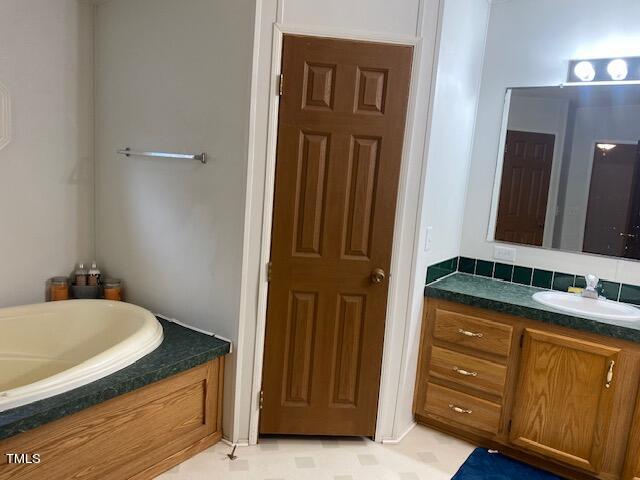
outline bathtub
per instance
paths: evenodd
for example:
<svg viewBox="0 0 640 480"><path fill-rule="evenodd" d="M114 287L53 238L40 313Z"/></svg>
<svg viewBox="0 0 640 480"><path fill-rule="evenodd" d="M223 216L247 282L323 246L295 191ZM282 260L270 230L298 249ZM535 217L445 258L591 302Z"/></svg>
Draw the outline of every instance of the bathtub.
<svg viewBox="0 0 640 480"><path fill-rule="evenodd" d="M71 300L0 309L0 412L59 394L92 382L130 365L159 346L163 339L163 328L152 313L142 308L131 304L101 300Z"/></svg>

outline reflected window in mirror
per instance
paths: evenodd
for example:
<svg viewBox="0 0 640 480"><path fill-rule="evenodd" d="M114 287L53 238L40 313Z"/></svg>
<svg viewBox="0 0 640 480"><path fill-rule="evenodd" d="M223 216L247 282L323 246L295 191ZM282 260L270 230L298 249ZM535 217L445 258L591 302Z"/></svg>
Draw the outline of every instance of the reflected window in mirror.
<svg viewBox="0 0 640 480"><path fill-rule="evenodd" d="M489 235L490 240L554 249L636 259L640 258L640 85L594 85L575 87L544 87L511 89L509 93L498 161L497 176Z"/></svg>

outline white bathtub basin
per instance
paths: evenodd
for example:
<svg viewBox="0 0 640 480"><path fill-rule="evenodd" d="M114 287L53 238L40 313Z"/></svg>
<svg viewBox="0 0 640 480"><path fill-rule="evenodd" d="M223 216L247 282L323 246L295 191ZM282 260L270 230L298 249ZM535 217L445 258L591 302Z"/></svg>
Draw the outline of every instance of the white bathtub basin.
<svg viewBox="0 0 640 480"><path fill-rule="evenodd" d="M540 303L557 309L565 312L598 319L631 322L640 322L640 309L627 304L612 301L603 299L593 299L585 298L579 295L561 292L545 291L547 292L537 292L531 297L536 301Z"/></svg>
<svg viewBox="0 0 640 480"><path fill-rule="evenodd" d="M72 300L0 309L0 412L68 391L96 380L130 365L159 346L163 339L162 327L152 313L140 307L128 303L99 300Z"/></svg>

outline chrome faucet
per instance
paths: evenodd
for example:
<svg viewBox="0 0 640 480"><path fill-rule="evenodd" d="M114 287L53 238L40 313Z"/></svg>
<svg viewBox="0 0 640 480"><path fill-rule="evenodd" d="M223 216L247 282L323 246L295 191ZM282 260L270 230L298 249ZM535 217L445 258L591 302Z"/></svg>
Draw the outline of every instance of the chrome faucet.
<svg viewBox="0 0 640 480"><path fill-rule="evenodd" d="M598 293L596 289L599 283L599 279L596 275L592 274L587 274L585 277L586 284L586 288L582 292L582 297L594 299L598 299L599 297Z"/></svg>

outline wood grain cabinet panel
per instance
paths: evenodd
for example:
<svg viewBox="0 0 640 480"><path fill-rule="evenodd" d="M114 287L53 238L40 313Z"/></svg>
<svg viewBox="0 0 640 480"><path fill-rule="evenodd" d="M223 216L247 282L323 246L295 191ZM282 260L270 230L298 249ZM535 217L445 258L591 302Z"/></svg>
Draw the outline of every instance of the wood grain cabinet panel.
<svg viewBox="0 0 640 480"><path fill-rule="evenodd" d="M451 389L434 384L428 384L427 395L423 411L428 415L435 415L444 419L468 426L478 430L494 433L498 433L502 407L498 404Z"/></svg>
<svg viewBox="0 0 640 480"><path fill-rule="evenodd" d="M454 344L472 348L476 350L502 356L508 356L511 350L513 328L509 325L502 324L481 318L443 309L437 309L435 315L434 337L439 340Z"/></svg>
<svg viewBox="0 0 640 480"><path fill-rule="evenodd" d="M638 399L636 403L635 416L627 452L627 456L624 479L627 480L640 480L640 395L638 395Z"/></svg>
<svg viewBox="0 0 640 480"><path fill-rule="evenodd" d="M432 377L444 379L459 385L472 388L501 397L505 386L507 370L506 366L439 347L433 347L429 373Z"/></svg>
<svg viewBox="0 0 640 480"><path fill-rule="evenodd" d="M511 437L514 443L537 453L592 472L599 471L605 448L604 439L613 418L612 402L617 378L608 379L609 371L614 372L620 350L587 341L538 330L526 329L525 333Z"/></svg>
<svg viewBox="0 0 640 480"><path fill-rule="evenodd" d="M430 298L425 305L414 404L416 421L487 448L493 448L515 458L570 479L640 480L640 346L634 343L443 300Z"/></svg>
<svg viewBox="0 0 640 480"><path fill-rule="evenodd" d="M93 480L117 479L149 480L217 442L222 435L222 387L224 358L218 358L207 363L34 429L0 441L0 480L68 480L72 479ZM29 464L8 464L6 453L38 453L42 462Z"/></svg>

